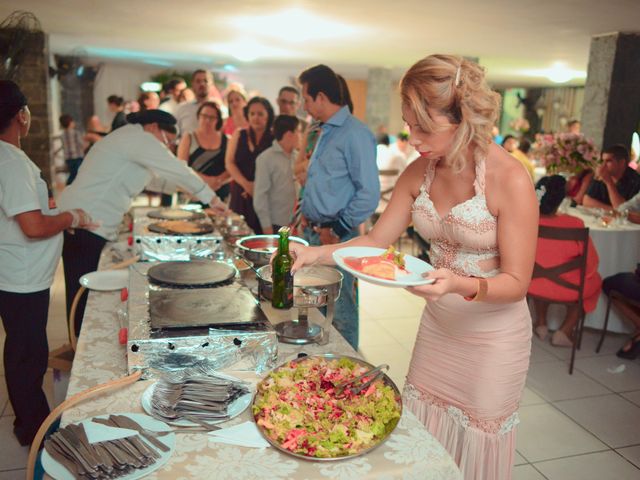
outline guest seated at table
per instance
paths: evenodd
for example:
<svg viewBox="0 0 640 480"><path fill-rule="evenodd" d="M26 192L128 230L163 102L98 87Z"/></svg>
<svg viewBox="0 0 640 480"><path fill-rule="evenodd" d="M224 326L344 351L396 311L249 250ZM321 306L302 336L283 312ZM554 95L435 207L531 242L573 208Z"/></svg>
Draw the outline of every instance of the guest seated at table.
<svg viewBox="0 0 640 480"><path fill-rule="evenodd" d="M519 149L519 143L517 139L512 135L506 135L502 143L503 148L519 161L520 161L527 171L532 179L534 179L534 169L533 165L529 159L526 154Z"/></svg>
<svg viewBox="0 0 640 480"><path fill-rule="evenodd" d="M594 173L592 169L585 169L570 178L567 183L566 195L574 201L576 205L583 205L584 197L593 179Z"/></svg>
<svg viewBox="0 0 640 480"><path fill-rule="evenodd" d="M536 186L537 191L544 193L540 199L540 225L561 228L584 228L583 220L567 215L557 214L558 207L564 198L566 182L559 174L541 178ZM583 254L579 244L573 242L538 238L536 262L545 268L565 263ZM586 274L583 297L584 310L588 313L595 310L601 289L602 281L597 269L599 261L598 255L591 239L589 237L587 256ZM535 295L558 301L577 301L577 291L566 288L544 278L537 278L532 280L528 290L529 294ZM581 313L578 306L567 306L567 311L564 321L558 330L554 332L551 341L552 345L571 347L573 331ZM536 323L535 328L536 335L542 340L546 339L548 332L546 319L548 303L534 299ZM579 284L579 272L576 270L562 274L561 278L573 284Z"/></svg>
<svg viewBox="0 0 640 480"><path fill-rule="evenodd" d="M603 290L608 296L611 291L616 291L628 299L636 302L640 302L640 263L635 272L629 272L619 273L604 279L603 284ZM640 322L637 317L629 317L634 323L635 332L632 336L618 351L616 355L621 358L630 359L636 359L640 354Z"/></svg>
<svg viewBox="0 0 640 480"><path fill-rule="evenodd" d="M176 119L169 113L159 110L148 110L126 116L128 124L111 133L92 148L86 157L74 183L65 189L60 196L58 204L67 209L83 207L100 225L94 232L83 230L64 234L63 258L65 278L67 313L70 313L72 303L79 286L79 280L82 275L97 269L101 252L106 242L117 240L119 227L123 216L130 208L132 200L154 181L157 188L168 193L179 187L221 212L226 208L208 185L191 169L173 155L168 147L176 140ZM78 304L74 321L76 335L80 332L86 301L85 296Z"/></svg>
<svg viewBox="0 0 640 480"><path fill-rule="evenodd" d="M640 175L628 166L630 158L628 149L622 145L614 145L602 151L603 164L597 169L596 176L597 180L592 181L584 197L583 206L608 209L616 208L621 204L630 199L640 191Z"/></svg>

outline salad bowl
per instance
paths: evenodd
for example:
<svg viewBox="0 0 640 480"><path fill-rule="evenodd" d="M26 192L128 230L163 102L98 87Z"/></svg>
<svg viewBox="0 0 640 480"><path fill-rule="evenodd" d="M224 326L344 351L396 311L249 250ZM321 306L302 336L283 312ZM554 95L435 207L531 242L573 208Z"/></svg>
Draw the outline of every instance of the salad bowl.
<svg viewBox="0 0 640 480"><path fill-rule="evenodd" d="M362 359L343 355L325 354L303 357L289 361L273 370L258 384L252 407L253 417L261 434L275 449L297 458L312 461L333 461L349 459L367 454L385 442L396 427L402 414L402 403L400 391L392 380L385 374L360 393L350 396L333 396L334 386L375 367ZM328 371L322 369L331 361L333 368ZM364 411L375 411L373 416L364 415ZM321 369L324 374L315 375ZM298 400L301 407L295 407Z"/></svg>

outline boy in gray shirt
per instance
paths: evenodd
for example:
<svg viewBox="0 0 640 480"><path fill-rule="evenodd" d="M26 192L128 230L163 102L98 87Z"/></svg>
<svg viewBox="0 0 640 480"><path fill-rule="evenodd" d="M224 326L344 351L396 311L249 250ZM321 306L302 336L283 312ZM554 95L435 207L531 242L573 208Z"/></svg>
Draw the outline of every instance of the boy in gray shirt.
<svg viewBox="0 0 640 480"><path fill-rule="evenodd" d="M256 160L256 170L254 184L253 206L261 225L264 234L271 234L278 231L281 226L288 225L292 219L296 196L293 168L293 163L297 153L295 149L299 144L299 121L296 117L288 115L280 115L274 120L273 131L275 138L271 147L258 156Z"/></svg>

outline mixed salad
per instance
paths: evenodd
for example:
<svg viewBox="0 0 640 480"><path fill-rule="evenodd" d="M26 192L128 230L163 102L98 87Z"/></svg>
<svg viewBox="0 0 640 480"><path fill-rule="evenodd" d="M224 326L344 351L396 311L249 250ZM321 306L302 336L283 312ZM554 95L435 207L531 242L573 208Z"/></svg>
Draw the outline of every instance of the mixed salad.
<svg viewBox="0 0 640 480"><path fill-rule="evenodd" d="M366 372L370 367L359 364L348 358L330 359L319 357L309 357L302 360L292 361L270 373L258 386L253 411L257 424L272 441L290 452L310 457L331 458L353 455L374 446L395 428L401 413L400 403L395 390L381 379L376 380L367 388L355 395L349 387L340 390L334 387Z"/></svg>

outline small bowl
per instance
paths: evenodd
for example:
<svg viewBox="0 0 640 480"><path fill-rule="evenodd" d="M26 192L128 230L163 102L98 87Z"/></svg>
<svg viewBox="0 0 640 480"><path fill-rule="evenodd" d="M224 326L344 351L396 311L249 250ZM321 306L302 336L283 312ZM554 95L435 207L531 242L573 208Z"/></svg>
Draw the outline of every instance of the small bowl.
<svg viewBox="0 0 640 480"><path fill-rule="evenodd" d="M256 267L265 265L269 263L272 253L278 248L279 235L252 235L241 238L236 241L236 245L238 248L238 253L246 259L252 262ZM295 237L289 237L289 241L307 246L309 245L307 241L301 238Z"/></svg>

